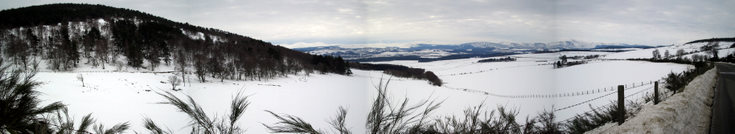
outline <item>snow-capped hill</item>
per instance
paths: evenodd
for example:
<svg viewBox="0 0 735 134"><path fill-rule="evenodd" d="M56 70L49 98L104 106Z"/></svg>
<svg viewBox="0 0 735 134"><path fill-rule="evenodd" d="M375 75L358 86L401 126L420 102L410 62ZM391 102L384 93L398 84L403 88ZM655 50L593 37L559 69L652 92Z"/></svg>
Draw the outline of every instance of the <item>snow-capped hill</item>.
<svg viewBox="0 0 735 134"><path fill-rule="evenodd" d="M478 48L507 48L510 46L505 44L490 42L472 42L468 43L459 44L462 46L470 46Z"/></svg>
<svg viewBox="0 0 735 134"><path fill-rule="evenodd" d="M636 48L650 48L653 46L641 45L634 45L622 43L603 43L587 42L575 40L562 41L543 43L535 42L537 43L497 42L471 42L459 44L415 44L408 48L392 47L386 47L380 48L374 47L352 48L345 48L338 46L325 46L315 47L295 48L295 50L319 55L327 55L340 56L346 59L362 61L368 59L367 61L373 61L369 59L377 59L383 60L398 59L407 60L434 57L432 58L451 57L451 59L466 57L482 57L535 52L545 51L572 50L587 50L598 49L602 50L609 49Z"/></svg>

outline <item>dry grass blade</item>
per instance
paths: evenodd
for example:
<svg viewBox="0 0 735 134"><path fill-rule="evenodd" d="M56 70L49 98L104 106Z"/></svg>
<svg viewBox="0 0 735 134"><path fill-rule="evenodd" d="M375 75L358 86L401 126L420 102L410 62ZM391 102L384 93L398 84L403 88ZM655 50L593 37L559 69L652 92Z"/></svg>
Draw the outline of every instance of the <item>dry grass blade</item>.
<svg viewBox="0 0 735 134"><path fill-rule="evenodd" d="M250 104L250 103L247 96L243 96L239 95L242 93L238 93L231 103L231 112L229 118L230 121L228 133L234 133L237 131L239 131L239 127L236 127L235 124L243 114L244 112Z"/></svg>
<svg viewBox="0 0 735 134"><path fill-rule="evenodd" d="M25 73L20 70L15 70L8 72L9 66L4 64L3 60L0 58L0 132L21 133L32 132L36 130L46 130L50 127L39 122L39 120L43 120L41 116L44 114L49 114L66 107L58 101L45 106L39 106L40 100L37 98L38 92L34 90L40 83L36 82L32 80L36 73L36 69L30 69Z"/></svg>
<svg viewBox="0 0 735 134"><path fill-rule="evenodd" d="M85 131L94 123L94 119L91 116L91 114L87 114L87 115L83 117L81 122L80 123L79 127L76 130L78 131L75 133L79 134L83 134L88 132Z"/></svg>
<svg viewBox="0 0 735 134"><path fill-rule="evenodd" d="M130 128L128 127L130 127L128 122L124 122L126 123L123 123L115 125L111 128L107 130L106 130L104 134L113 134L122 133L128 129Z"/></svg>
<svg viewBox="0 0 735 134"><path fill-rule="evenodd" d="M144 121L144 126L150 133L155 134L170 134L170 132L163 131L163 129L162 129L149 118L145 118Z"/></svg>
<svg viewBox="0 0 735 134"><path fill-rule="evenodd" d="M192 133L211 133L228 134L243 133L241 129L235 123L242 117L244 112L250 104L247 96L243 96L239 93L234 97L230 105L231 107L229 115L225 118L216 118L218 117L211 118L207 116L201 106L197 104L191 96L187 96L188 101L185 101L168 92L163 93L157 93L165 98L168 102L161 102L161 104L169 104L174 106L181 112L187 114L192 121L190 125L192 128ZM145 127L152 133L161 134L174 133L169 130L168 133L164 131L150 119L146 118L145 121Z"/></svg>
<svg viewBox="0 0 735 134"><path fill-rule="evenodd" d="M116 134L123 133L127 130L130 128L128 127L130 127L128 122L124 122L126 123L122 123L114 125L113 127L109 129L105 129L104 125L100 124L95 127L95 133L100 134Z"/></svg>
<svg viewBox="0 0 735 134"><path fill-rule="evenodd" d="M351 133L347 128L345 125L347 110L343 107L339 107L339 109L337 117L330 122L330 123L334 129L335 129L341 134L349 134Z"/></svg>
<svg viewBox="0 0 735 134"><path fill-rule="evenodd" d="M271 126L264 124L263 125L274 133L305 133L316 134L320 134L322 133L313 128L311 124L306 122L302 119L301 118L289 115L280 115L275 113L271 111L265 111L276 117L279 121L275 125Z"/></svg>
<svg viewBox="0 0 735 134"><path fill-rule="evenodd" d="M200 106L189 96L187 96L188 98L188 102L182 100L171 93L169 92L165 92L165 94L159 93L158 94L164 97L169 101L167 102L163 102L163 104L170 104L176 107L182 112L188 115L193 121L192 126L196 129L203 129L203 131L208 132L215 132L214 129L215 129L213 121L209 118Z"/></svg>

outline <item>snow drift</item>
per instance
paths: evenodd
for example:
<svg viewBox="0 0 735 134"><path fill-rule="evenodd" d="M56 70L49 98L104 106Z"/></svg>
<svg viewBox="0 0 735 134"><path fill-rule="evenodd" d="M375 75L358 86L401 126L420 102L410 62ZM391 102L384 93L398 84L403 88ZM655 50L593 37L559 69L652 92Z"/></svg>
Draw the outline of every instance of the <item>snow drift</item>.
<svg viewBox="0 0 735 134"><path fill-rule="evenodd" d="M615 122L609 123L586 133L708 133L711 110L712 100L714 93L713 87L715 86L716 78L716 69L712 69L699 76L689 83L682 92L675 95L657 105L652 105L649 103L643 107L641 111L635 117L629 118L623 125L618 125Z"/></svg>

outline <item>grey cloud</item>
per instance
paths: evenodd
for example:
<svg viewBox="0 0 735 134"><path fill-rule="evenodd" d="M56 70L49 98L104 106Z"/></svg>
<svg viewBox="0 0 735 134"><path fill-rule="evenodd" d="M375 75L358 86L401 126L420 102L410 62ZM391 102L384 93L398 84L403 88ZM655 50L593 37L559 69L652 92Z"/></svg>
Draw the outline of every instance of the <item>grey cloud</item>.
<svg viewBox="0 0 735 134"><path fill-rule="evenodd" d="M139 10L174 20L208 27L212 27L281 44L288 44L300 42L322 42L338 44L347 44L430 41L447 42L493 41L544 42L573 39L600 42L616 42L657 45L683 42L700 38L733 36L735 29L734 1L720 0L689 1L683 0L651 0L647 1L631 0L608 1L604 0L428 0L421 1L407 0L344 0L340 1L322 0L210 0L206 1L146 0L114 0L110 1L88 0L68 0L64 1L46 0L23 1L19 0L3 0L0 9L6 9L55 2L79 2L108 5Z"/></svg>

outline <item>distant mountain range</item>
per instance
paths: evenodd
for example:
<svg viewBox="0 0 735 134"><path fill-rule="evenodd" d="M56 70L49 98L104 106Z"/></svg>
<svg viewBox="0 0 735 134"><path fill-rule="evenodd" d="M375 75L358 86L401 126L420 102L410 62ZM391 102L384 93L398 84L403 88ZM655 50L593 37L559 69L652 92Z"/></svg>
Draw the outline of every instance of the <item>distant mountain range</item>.
<svg viewBox="0 0 735 134"><path fill-rule="evenodd" d="M620 51L624 49L639 48L653 48L654 46L630 44L618 43L602 43L586 42L574 40L563 41L544 43L520 43L508 42L504 43L488 42L473 42L458 44L417 44L407 48L394 47L374 48L376 47L353 48L346 48L338 46L325 46L315 47L293 48L295 50L318 55L325 55L340 56L348 60L357 61L376 61L399 60L411 60L428 61L463 58L474 57L485 57L507 55L512 54L557 51L567 51L571 50L582 51Z"/></svg>

